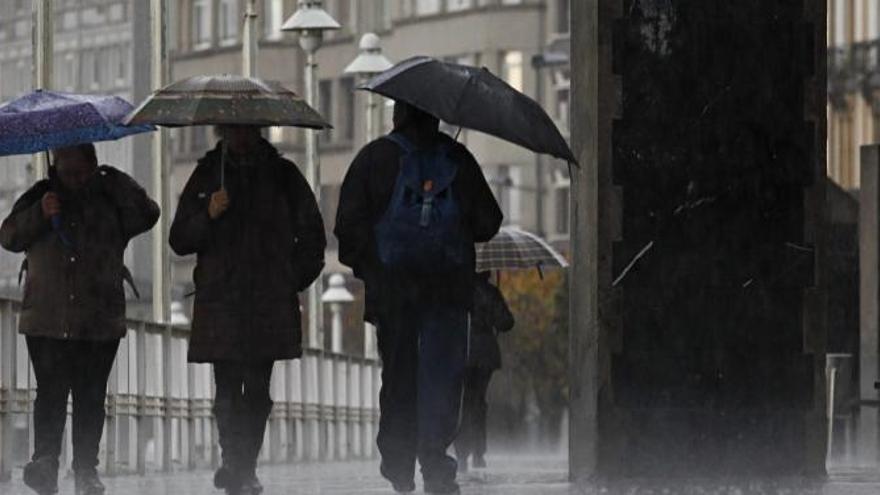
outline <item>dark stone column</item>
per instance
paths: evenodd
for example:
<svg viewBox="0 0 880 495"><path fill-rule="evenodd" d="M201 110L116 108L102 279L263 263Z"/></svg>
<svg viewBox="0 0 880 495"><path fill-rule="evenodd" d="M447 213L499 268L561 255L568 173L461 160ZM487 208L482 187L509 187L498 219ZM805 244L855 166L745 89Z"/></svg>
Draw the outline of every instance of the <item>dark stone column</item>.
<svg viewBox="0 0 880 495"><path fill-rule="evenodd" d="M595 473L612 476L660 476L817 474L824 472L825 437L824 408L826 324L824 279L825 69L825 0L593 0L573 3L574 141L582 164L573 186L576 261L572 316L572 477Z"/></svg>

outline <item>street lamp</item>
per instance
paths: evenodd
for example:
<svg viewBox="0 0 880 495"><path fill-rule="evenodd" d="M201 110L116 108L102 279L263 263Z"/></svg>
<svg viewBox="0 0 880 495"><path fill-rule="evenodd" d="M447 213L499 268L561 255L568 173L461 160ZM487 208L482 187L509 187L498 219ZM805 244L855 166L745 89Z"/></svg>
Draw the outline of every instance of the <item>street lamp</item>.
<svg viewBox="0 0 880 495"><path fill-rule="evenodd" d="M322 0L298 0L298 9L283 25L281 30L299 34L299 43L307 57L305 69L305 96L307 103L315 109L320 108L316 88L317 82L316 78L317 72L316 53L322 44L324 32L341 29L340 24L322 8ZM322 348L323 341L321 334L323 315L320 300L322 281L320 275L308 291L309 335L309 344L314 348ZM316 130L306 130L306 178L312 186L316 199L320 206L320 159L318 151L318 135Z"/></svg>
<svg viewBox="0 0 880 495"><path fill-rule="evenodd" d="M387 70L393 66L392 62L383 55L379 36L373 33L366 33L361 37L359 45L360 54L343 70L347 74L355 74L363 79L367 79ZM375 98L373 92L367 92L366 133L366 142L370 142L376 137L374 133L375 119Z"/></svg>
<svg viewBox="0 0 880 495"><path fill-rule="evenodd" d="M345 285L345 277L338 273L330 276L328 282L328 289L322 294L322 302L329 305L332 317L331 332L331 352L338 354L342 354L342 333L343 329L342 318L342 310L343 304L354 302L354 296L347 289Z"/></svg>

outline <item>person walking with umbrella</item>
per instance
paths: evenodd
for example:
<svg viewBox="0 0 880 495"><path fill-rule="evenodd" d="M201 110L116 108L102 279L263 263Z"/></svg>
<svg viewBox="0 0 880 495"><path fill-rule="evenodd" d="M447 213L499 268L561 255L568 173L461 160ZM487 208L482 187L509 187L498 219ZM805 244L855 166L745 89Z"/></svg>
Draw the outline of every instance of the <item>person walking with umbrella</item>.
<svg viewBox="0 0 880 495"><path fill-rule="evenodd" d="M366 320L377 324L379 349L383 363L380 399L381 416L377 442L382 458L380 472L398 492L413 492L416 459L420 463L427 493L458 493L456 461L445 453L456 436L468 342L468 312L472 303L475 261L474 242L489 240L499 229L503 215L477 162L465 147L439 131L438 119L400 100L394 107L394 132L367 145L354 160L343 182L336 222L340 261L351 267L366 286Z"/></svg>
<svg viewBox="0 0 880 495"><path fill-rule="evenodd" d="M501 368L502 360L497 338L499 332L507 332L513 328L515 320L499 288L490 282L491 271L537 269L542 276L545 269L567 268L568 264L564 257L538 236L514 227L502 227L497 235L488 242L477 245L476 250L477 273L474 294L474 301L471 320L470 345L463 403L462 425L455 443L456 453L461 471L467 470L469 457L473 454L473 466L477 468L486 467L485 456L487 446L486 431L488 405L486 399L487 390L493 373Z"/></svg>
<svg viewBox="0 0 880 495"><path fill-rule="evenodd" d="M214 477L215 486L233 494L255 494L263 491L255 471L267 421L273 405L270 395L270 384L274 361L299 357L302 353L300 311L296 293L304 290L319 276L324 264L325 235L324 226L314 195L295 165L282 157L272 145L262 138L258 126L219 126L220 143L203 157L184 188L171 229L169 243L178 255L197 254L197 266L194 273L196 292L188 361L213 363L216 392L214 411L219 432L223 463Z"/></svg>
<svg viewBox="0 0 880 495"><path fill-rule="evenodd" d="M124 172L106 165L99 166L93 141L116 139L152 128L127 128L117 124L132 107L120 98L39 91L0 106L0 155L21 154L53 148L54 165L49 168L50 179L37 182L15 202L11 212L0 226L0 245L11 252L26 252L24 293L18 330L24 333L37 384L37 393L33 411L34 451L31 462L24 467L24 483L41 495L57 493L59 463L69 395L73 402L72 430L74 482L76 495L98 495L105 492L97 473L99 445L104 425L106 386L121 338L126 334L124 280L132 281L123 263L126 246L132 238L150 229L159 218L159 207L135 181Z"/></svg>
<svg viewBox="0 0 880 495"><path fill-rule="evenodd" d="M301 357L301 314L297 294L310 286L323 270L326 243L324 225L314 194L295 164L284 158L260 133L266 126L290 126L322 129L330 127L326 120L293 92L275 81L226 74L197 76L172 83L153 94L127 120L129 124L151 124L171 126L215 125L220 139L216 147L201 158L183 190L170 231L169 244L177 254L198 256L193 276L196 290L188 356L190 362L212 363L216 390L213 410L218 428L223 463L214 475L214 485L230 494L259 494L263 489L255 471L268 417L273 407L269 389L275 361Z"/></svg>
<svg viewBox="0 0 880 495"><path fill-rule="evenodd" d="M462 418L460 431L455 441L455 449L460 473L467 471L469 458L472 454L474 468L486 468L485 455L487 448L487 417L488 407L486 396L492 374L502 366L501 353L497 338L498 333L510 331L514 325L514 318L499 289L490 282L491 272L485 271L475 274L473 309L471 315L470 337L467 364L465 373Z"/></svg>
<svg viewBox="0 0 880 495"><path fill-rule="evenodd" d="M503 216L479 166L466 148L438 130L439 122L485 132L535 151L549 154L576 164L574 156L557 128L541 106L486 70L441 61L418 55L400 63L359 87L394 100L394 133L368 144L354 160L342 185L335 233L339 240L339 261L351 267L366 286L365 319L378 325L379 350L383 361L383 383L380 395L381 420L377 442L383 459L380 470L398 492L412 492L415 462L418 457L427 493L457 493L456 462L445 453L456 435L467 346L468 313L472 305L475 264L474 242L486 242L497 233Z"/></svg>

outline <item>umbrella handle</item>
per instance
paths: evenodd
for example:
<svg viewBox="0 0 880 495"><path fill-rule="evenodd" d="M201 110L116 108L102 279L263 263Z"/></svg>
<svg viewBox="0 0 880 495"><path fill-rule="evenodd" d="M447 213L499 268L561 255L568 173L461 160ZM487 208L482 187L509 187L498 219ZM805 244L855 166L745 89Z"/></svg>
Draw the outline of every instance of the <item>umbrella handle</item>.
<svg viewBox="0 0 880 495"><path fill-rule="evenodd" d="M227 144L225 136L222 140L221 149L221 159L220 182L220 186L221 190L225 190L225 173L227 149Z"/></svg>

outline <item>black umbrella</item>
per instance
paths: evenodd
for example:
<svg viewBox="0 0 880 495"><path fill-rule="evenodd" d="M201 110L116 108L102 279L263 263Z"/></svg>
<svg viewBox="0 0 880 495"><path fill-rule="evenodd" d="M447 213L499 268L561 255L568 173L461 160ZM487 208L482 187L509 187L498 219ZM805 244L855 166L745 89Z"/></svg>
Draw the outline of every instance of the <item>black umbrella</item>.
<svg viewBox="0 0 880 495"><path fill-rule="evenodd" d="M573 163L577 163L567 143L551 119L538 103L515 89L486 69L443 62L427 56L417 56L404 61L377 76L359 88L408 103L452 125L484 132L542 154L547 154Z"/></svg>

